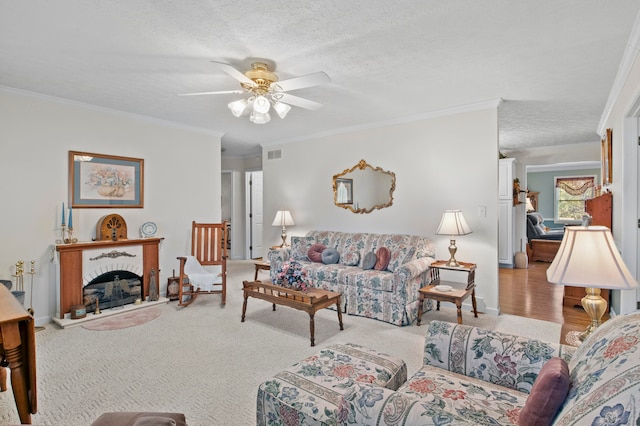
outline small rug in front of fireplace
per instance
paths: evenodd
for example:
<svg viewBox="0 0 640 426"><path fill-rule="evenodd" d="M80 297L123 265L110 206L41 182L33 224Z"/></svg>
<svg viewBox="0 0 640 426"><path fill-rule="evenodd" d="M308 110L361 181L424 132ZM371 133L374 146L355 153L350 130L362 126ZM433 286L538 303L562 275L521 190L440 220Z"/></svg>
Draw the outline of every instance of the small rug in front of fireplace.
<svg viewBox="0 0 640 426"><path fill-rule="evenodd" d="M96 331L103 331L123 329L143 324L147 322L151 321L160 316L161 310L157 308L147 308L112 316L107 318L88 322L82 325L83 328Z"/></svg>

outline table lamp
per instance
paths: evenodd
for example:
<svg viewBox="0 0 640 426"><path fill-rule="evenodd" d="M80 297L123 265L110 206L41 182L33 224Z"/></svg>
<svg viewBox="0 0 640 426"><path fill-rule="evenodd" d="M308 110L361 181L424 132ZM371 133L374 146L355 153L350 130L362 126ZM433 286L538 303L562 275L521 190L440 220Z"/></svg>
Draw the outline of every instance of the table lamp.
<svg viewBox="0 0 640 426"><path fill-rule="evenodd" d="M449 245L450 258L446 265L452 267L459 267L460 265L455 259L455 254L457 250L455 243L455 237L461 235L466 235L471 233L472 231L460 210L447 210L443 212L441 221L436 233L438 235L450 235L450 247Z"/></svg>
<svg viewBox="0 0 640 426"><path fill-rule="evenodd" d="M286 231L286 226L291 226L295 225L295 224L289 211L285 210L278 210L271 226L281 226L282 228L281 236L282 240L281 248L286 245L286 240L287 236Z"/></svg>
<svg viewBox="0 0 640 426"><path fill-rule="evenodd" d="M552 263L546 273L548 282L560 285L582 287L586 287L586 295L581 301L583 307L589 316L591 323L583 333L579 335L579 340L583 340L600 325L600 321L607 308L607 301L600 296L601 289L623 290L631 289L639 285L625 265L616 247L610 229L604 226L570 226L565 228L564 235L558 251Z"/></svg>

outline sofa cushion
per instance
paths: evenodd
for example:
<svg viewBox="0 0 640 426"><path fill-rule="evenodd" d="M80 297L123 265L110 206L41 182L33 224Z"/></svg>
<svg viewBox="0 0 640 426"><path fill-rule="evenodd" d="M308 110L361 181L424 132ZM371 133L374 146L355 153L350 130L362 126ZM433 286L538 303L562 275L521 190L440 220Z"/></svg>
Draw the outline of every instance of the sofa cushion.
<svg viewBox="0 0 640 426"><path fill-rule="evenodd" d="M359 264L360 258L360 253L357 251L347 251L341 254L340 253L340 258L339 263L344 265L351 266L356 266Z"/></svg>
<svg viewBox="0 0 640 426"><path fill-rule="evenodd" d="M569 388L569 371L567 363L562 358L554 357L544 364L534 383L529 396L520 414L518 426L550 425L559 409L565 401Z"/></svg>
<svg viewBox="0 0 640 426"><path fill-rule="evenodd" d="M387 269L392 272L394 272L404 264L412 258L415 252L415 247L405 247L391 252L390 260Z"/></svg>
<svg viewBox="0 0 640 426"><path fill-rule="evenodd" d="M322 262L325 264L337 264L340 258L340 255L336 249L331 247L329 247L322 251L321 258L322 256Z"/></svg>
<svg viewBox="0 0 640 426"><path fill-rule="evenodd" d="M364 257L362 265L362 269L364 270L368 270L373 269L375 265L377 260L376 255L373 251L367 253Z"/></svg>
<svg viewBox="0 0 640 426"><path fill-rule="evenodd" d="M343 419L339 419L339 413L344 409L340 405L342 395L358 382L368 387L395 390L407 379L407 364L401 359L353 344L333 344L286 369L260 385L257 394L257 425L285 424L326 425L345 424Z"/></svg>
<svg viewBox="0 0 640 426"><path fill-rule="evenodd" d="M322 244L317 243L315 244L314 244L309 248L307 252L307 256L310 261L315 262L321 263L322 261L322 253L326 248L326 246Z"/></svg>
<svg viewBox="0 0 640 426"><path fill-rule="evenodd" d="M386 247L380 247L376 252L376 263L373 269L381 271L386 270L390 260L390 250Z"/></svg>
<svg viewBox="0 0 640 426"><path fill-rule="evenodd" d="M307 255L308 250L315 242L315 237L307 237L291 236L291 257L296 260L308 260Z"/></svg>

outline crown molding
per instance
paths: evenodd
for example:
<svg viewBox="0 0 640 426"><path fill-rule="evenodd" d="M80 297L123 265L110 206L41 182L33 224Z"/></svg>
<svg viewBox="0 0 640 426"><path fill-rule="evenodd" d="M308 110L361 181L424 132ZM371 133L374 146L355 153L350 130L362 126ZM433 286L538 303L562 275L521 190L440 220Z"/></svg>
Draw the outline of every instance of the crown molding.
<svg viewBox="0 0 640 426"><path fill-rule="evenodd" d="M170 121L144 115L126 112L118 110L99 106L82 102L42 94L0 85L0 92L28 97L35 99L54 103L62 105L66 105L88 110L100 112L118 116L151 123L180 129L216 137L221 138L224 134L207 129L193 126L189 126Z"/></svg>

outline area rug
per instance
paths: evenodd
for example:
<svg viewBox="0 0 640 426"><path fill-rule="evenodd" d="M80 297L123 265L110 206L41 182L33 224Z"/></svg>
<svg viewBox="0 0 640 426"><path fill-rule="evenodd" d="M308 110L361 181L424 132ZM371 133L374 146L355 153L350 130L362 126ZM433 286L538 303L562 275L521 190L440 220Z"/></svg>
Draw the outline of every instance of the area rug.
<svg viewBox="0 0 640 426"><path fill-rule="evenodd" d="M161 313L161 310L157 308L148 308L134 311L129 313L112 316L104 319L92 321L82 325L84 329L96 331L105 331L122 329L137 326L153 320L159 317Z"/></svg>

